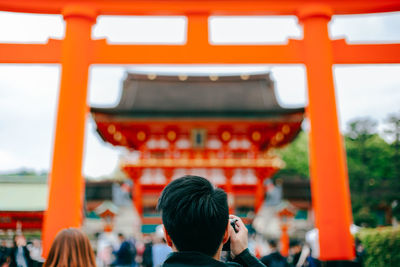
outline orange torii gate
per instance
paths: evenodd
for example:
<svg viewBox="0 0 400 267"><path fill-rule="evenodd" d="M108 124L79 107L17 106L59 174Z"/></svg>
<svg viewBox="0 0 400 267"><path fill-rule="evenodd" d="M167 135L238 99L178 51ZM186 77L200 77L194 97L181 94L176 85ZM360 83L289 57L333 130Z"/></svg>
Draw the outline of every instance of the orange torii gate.
<svg viewBox="0 0 400 267"><path fill-rule="evenodd" d="M332 70L332 64L361 64L400 63L400 44L367 44L349 45L343 40L330 40L327 26L333 14L353 14L400 11L400 2L396 0L315 0L311 1L291 0L251 0L247 1L227 0L116 0L112 1L94 0L0 0L0 11L54 14L62 14L66 23L66 32L64 40L51 40L46 44L0 44L0 63L56 63L62 65L62 71L52 169L51 173L49 202L44 224L44 251L47 252L56 233L64 227L79 227L82 221L83 181L81 172L84 137L85 120L88 113L87 96L88 67L93 64L304 64L307 68L309 102L308 113L311 122L310 147L312 190L316 226L319 230L320 260L350 259L354 257L353 241L348 228L352 220L346 162L342 141L338 126ZM91 40L91 28L98 15L184 15L188 18L187 41L185 45L108 45L105 40ZM296 15L303 26L305 37L301 40L289 40L288 45L210 45L208 38L208 19L209 15Z"/></svg>

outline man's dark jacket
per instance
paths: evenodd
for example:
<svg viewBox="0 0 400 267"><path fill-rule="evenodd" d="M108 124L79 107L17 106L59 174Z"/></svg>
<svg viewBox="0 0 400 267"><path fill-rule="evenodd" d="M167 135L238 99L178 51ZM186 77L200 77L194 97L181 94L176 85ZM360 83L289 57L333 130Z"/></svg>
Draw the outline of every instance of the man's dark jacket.
<svg viewBox="0 0 400 267"><path fill-rule="evenodd" d="M10 262L9 266L12 267L17 267L16 256L18 248L19 247L14 247L10 249ZM28 250L26 246L23 246L23 255L27 264L28 267L31 267L33 264L33 262L30 256L29 250Z"/></svg>
<svg viewBox="0 0 400 267"><path fill-rule="evenodd" d="M225 263L220 261L218 261L211 257L199 252L177 252L171 253L162 266L163 267L193 267L197 266L218 267L266 267L258 259L251 255L247 248L242 253L235 257L234 262L229 262Z"/></svg>
<svg viewBox="0 0 400 267"><path fill-rule="evenodd" d="M269 267L287 267L289 266L287 262L285 257L284 257L277 251L275 252L273 252L270 254L261 258L261 262Z"/></svg>

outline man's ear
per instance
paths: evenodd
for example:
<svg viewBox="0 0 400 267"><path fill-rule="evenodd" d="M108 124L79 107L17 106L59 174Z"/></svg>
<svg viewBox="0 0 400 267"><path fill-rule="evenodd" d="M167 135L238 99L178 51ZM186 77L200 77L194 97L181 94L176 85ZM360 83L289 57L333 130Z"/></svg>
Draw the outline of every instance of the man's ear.
<svg viewBox="0 0 400 267"><path fill-rule="evenodd" d="M230 236L230 231L229 227L231 227L230 224L229 219L228 222L223 238L223 242L222 243L224 244L229 240Z"/></svg>
<svg viewBox="0 0 400 267"><path fill-rule="evenodd" d="M164 225L163 224L164 236L168 246L173 247L173 243L171 238L166 230Z"/></svg>

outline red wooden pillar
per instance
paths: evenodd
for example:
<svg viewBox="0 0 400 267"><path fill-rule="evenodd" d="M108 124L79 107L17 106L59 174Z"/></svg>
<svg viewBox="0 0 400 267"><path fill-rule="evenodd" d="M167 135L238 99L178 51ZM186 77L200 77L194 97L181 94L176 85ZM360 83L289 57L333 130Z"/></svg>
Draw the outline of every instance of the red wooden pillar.
<svg viewBox="0 0 400 267"><path fill-rule="evenodd" d="M196 46L201 48L201 46L206 46L209 44L208 21L208 14L204 13L194 13L196 14L192 14L188 15L187 30L187 45L191 45Z"/></svg>
<svg viewBox="0 0 400 267"><path fill-rule="evenodd" d="M344 260L354 258L353 241L349 228L352 221L349 189L346 162L342 141L342 137L339 131L332 68L333 63L331 41L328 34L328 24L331 18L332 12L329 7L321 5L309 5L300 10L299 18L304 28L304 52L307 69L309 105L308 112L311 125L310 140L310 167L313 205L315 212L315 222L319 232L320 260Z"/></svg>
<svg viewBox="0 0 400 267"><path fill-rule="evenodd" d="M289 244L290 242L288 232L288 225L286 224L282 224L281 227L280 248L280 252L282 256L287 257L289 256Z"/></svg>
<svg viewBox="0 0 400 267"><path fill-rule="evenodd" d="M166 183L165 186L169 184L172 180L172 177L174 172L174 168L164 168L164 175L166 179Z"/></svg>
<svg viewBox="0 0 400 267"><path fill-rule="evenodd" d="M224 173L226 180L226 189L225 189L227 194L228 200L229 212L230 214L234 214L234 199L233 188L232 184L233 170L230 168L226 168L225 170L224 168Z"/></svg>
<svg viewBox="0 0 400 267"><path fill-rule="evenodd" d="M138 169L131 173L131 177L133 181L133 193L132 191L133 196L132 201L133 199L133 203L140 217L144 216L143 215L142 193L142 186L140 180L140 179L142 175L142 170L140 169Z"/></svg>
<svg viewBox="0 0 400 267"><path fill-rule="evenodd" d="M266 171L264 170L256 170L257 182L256 194L255 199L255 212L257 213L262 205L264 200L265 190L264 182Z"/></svg>
<svg viewBox="0 0 400 267"><path fill-rule="evenodd" d="M48 206L45 216L43 230L43 245L44 257L48 253L53 239L60 230L67 227L80 227L82 222L82 213L84 182L82 175L82 163L85 127L85 122L88 110L87 103L87 90L89 58L91 39L91 27L95 20L97 15L94 10L79 6L69 6L62 11L66 22L66 32L62 47L62 55L61 59L62 69L55 139L53 155L52 170L50 176Z"/></svg>
<svg viewBox="0 0 400 267"><path fill-rule="evenodd" d="M286 258L289 254L289 237L288 232L289 224L289 220L292 219L295 214L293 209L289 207L291 205L284 202L285 207L278 212L278 215L280 219L281 228L280 247L280 253Z"/></svg>

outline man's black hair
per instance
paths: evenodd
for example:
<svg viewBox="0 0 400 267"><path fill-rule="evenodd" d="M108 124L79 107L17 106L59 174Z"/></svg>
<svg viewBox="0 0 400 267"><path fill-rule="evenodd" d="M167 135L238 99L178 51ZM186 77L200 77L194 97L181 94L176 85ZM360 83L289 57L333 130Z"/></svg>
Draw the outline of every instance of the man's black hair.
<svg viewBox="0 0 400 267"><path fill-rule="evenodd" d="M159 199L157 208L161 213L164 226L178 251L196 251L211 256L215 255L222 241L229 219L229 212L226 193L222 190L214 187L208 180L202 177L188 175L175 180L165 187Z"/></svg>
<svg viewBox="0 0 400 267"><path fill-rule="evenodd" d="M275 239L272 239L268 240L268 243L270 247L275 249L275 248L279 247L277 245L277 241Z"/></svg>
<svg viewBox="0 0 400 267"><path fill-rule="evenodd" d="M301 245L300 241L296 239L292 239L291 241L290 239L289 246L289 247L293 247Z"/></svg>

